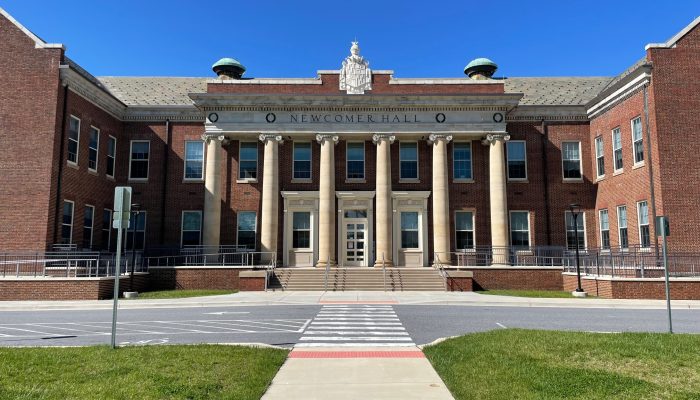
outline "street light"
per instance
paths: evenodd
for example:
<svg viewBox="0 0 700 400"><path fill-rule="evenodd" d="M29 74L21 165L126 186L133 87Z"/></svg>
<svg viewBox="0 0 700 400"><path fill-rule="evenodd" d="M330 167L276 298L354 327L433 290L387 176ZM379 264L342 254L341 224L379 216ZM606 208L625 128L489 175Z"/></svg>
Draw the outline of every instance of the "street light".
<svg viewBox="0 0 700 400"><path fill-rule="evenodd" d="M581 282L580 263L579 245L578 228L577 220L579 215L582 211L581 207L578 203L569 204L569 208L573 218L573 222L575 234L575 249L576 259L577 281L577 287L572 294L576 297L586 297L586 292L582 288Z"/></svg>

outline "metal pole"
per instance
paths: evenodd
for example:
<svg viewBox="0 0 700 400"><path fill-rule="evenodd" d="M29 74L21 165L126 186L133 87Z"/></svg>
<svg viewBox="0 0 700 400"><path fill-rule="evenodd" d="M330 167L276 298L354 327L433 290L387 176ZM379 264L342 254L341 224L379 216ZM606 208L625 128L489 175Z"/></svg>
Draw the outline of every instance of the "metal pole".
<svg viewBox="0 0 700 400"><path fill-rule="evenodd" d="M669 333L673 333L672 323L671 304L670 288L669 275L668 263L667 246L667 240L666 233L665 224L656 224L660 226L662 237L662 244L663 262L665 274L665 290L667 307L668 315L668 323Z"/></svg>
<svg viewBox="0 0 700 400"><path fill-rule="evenodd" d="M116 348L116 335L117 313L118 308L119 286L120 262L121 254L122 228L121 223L118 228L117 249L115 265L114 286L114 295L112 324L111 341L111 348L114 349Z"/></svg>
<svg viewBox="0 0 700 400"><path fill-rule="evenodd" d="M383 279L383 286L385 293L386 291L386 266L384 256L384 252L382 252L382 261Z"/></svg>
<svg viewBox="0 0 700 400"><path fill-rule="evenodd" d="M577 287L576 292L583 292L581 285L580 265L579 254L578 228L577 221L578 213L573 213L575 233L575 237L576 247L575 246L577 277L577 282L578 286Z"/></svg>

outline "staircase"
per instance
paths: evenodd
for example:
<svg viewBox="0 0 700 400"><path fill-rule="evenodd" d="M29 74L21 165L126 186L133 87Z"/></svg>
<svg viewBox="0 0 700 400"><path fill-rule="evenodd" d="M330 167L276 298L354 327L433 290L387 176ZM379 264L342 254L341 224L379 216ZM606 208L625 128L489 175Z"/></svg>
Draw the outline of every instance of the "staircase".
<svg viewBox="0 0 700 400"><path fill-rule="evenodd" d="M329 269L327 291L384 291L384 278L382 269L366 268L347 268L339 267ZM386 270L386 291L445 291L444 281L437 271L431 268L391 268ZM277 268L270 282L269 290L298 291L325 291L325 268Z"/></svg>

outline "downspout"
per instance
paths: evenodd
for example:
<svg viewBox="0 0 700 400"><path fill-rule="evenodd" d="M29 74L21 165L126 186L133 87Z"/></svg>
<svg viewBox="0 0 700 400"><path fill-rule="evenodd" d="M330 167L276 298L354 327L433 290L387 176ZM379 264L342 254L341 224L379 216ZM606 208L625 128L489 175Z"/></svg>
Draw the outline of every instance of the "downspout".
<svg viewBox="0 0 700 400"><path fill-rule="evenodd" d="M644 109L645 125L646 129L647 149L648 156L647 157L649 175L651 204L651 210L655 222L656 220L657 213L656 206L654 180L652 157L652 150L649 120L648 93L648 88L649 84L648 83L643 86ZM659 243L658 234L654 234L654 238L655 248L658 250Z"/></svg>
<svg viewBox="0 0 700 400"><path fill-rule="evenodd" d="M60 141L59 158L58 169L57 184L55 206L55 214L53 234L53 244L57 243L58 235L59 217L61 200L62 182L62 178L64 163L64 146L67 109L67 104L68 86L67 83L64 87L62 113L60 135Z"/></svg>
<svg viewBox="0 0 700 400"><path fill-rule="evenodd" d="M545 217L547 245L551 246L552 243L551 238L551 225L550 208L549 195L548 172L547 145L548 141L548 123L543 119L541 123L542 129L542 138L541 142L542 152L542 165L544 189Z"/></svg>
<svg viewBox="0 0 700 400"><path fill-rule="evenodd" d="M165 214L167 201L167 188L169 159L169 149L171 141L170 120L166 118L165 125L165 138L166 140L164 148L164 167L163 171L162 192L161 210L160 231L160 245L165 245L165 240L164 236L165 234Z"/></svg>

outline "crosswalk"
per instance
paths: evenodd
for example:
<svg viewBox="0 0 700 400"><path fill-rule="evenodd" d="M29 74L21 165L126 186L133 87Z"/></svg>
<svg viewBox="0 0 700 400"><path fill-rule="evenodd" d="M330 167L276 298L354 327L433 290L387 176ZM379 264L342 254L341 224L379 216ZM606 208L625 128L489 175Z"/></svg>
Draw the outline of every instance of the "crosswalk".
<svg viewBox="0 0 700 400"><path fill-rule="evenodd" d="M361 347L416 346L401 323L392 306L386 305L324 305L320 311L306 328L295 347Z"/></svg>

